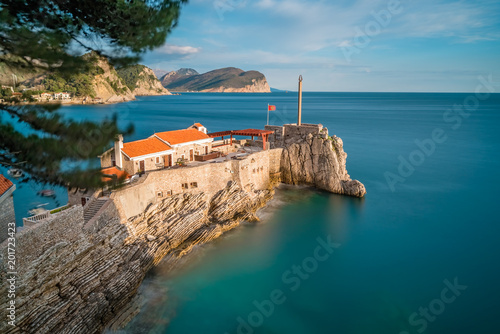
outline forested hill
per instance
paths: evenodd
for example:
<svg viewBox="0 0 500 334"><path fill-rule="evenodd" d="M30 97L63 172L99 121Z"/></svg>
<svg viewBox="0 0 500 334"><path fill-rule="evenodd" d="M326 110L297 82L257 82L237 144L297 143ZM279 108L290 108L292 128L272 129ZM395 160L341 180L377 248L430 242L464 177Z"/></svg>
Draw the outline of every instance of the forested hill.
<svg viewBox="0 0 500 334"><path fill-rule="evenodd" d="M118 75L124 80L127 87L131 90L134 95L166 95L170 94L168 90L162 86L161 82L157 78L154 73L151 69L143 65L135 65L123 68L117 70Z"/></svg>
<svg viewBox="0 0 500 334"><path fill-rule="evenodd" d="M203 74L199 74L195 71L191 69L182 69L178 71L170 72L161 78L162 84L171 91L182 92L271 92L266 78L263 74L257 71L250 71L246 72L238 68L230 67L207 72Z"/></svg>

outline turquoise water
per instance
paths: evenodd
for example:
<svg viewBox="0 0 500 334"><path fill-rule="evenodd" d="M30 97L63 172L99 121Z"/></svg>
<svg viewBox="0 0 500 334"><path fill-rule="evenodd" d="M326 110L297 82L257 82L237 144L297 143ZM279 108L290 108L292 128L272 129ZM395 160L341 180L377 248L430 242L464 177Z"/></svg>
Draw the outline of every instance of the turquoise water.
<svg viewBox="0 0 500 334"><path fill-rule="evenodd" d="M364 333L498 333L497 317L500 312L499 299L500 209L496 188L499 184L500 154L500 95L492 95L466 114L446 113L453 105L473 101L464 94L305 93L303 121L326 125L331 133L343 138L350 176L365 183L368 193L363 200L329 194L305 188L280 189L271 205L260 213L263 222L256 224L247 224L208 245L198 247L182 270L171 272L162 264L150 273L141 288L144 304L139 315L125 328L124 333ZM254 127L262 128L266 120L267 103L275 104L279 111L271 116L271 124L294 122L296 115L296 94L273 93L269 94L185 94L181 96L147 97L131 103L108 106L80 106L63 108L68 117L98 119L117 111L124 125L134 121L136 132L129 140L143 138L157 131L184 128L197 121L213 131ZM433 132L438 133L434 150L427 146L428 154L418 152L417 140L428 144ZM401 159L416 162L413 172L402 175L398 172ZM387 171L400 180L391 188L386 180ZM336 246L316 251L329 238ZM454 283L455 277L459 286L455 293L446 286Z"/></svg>

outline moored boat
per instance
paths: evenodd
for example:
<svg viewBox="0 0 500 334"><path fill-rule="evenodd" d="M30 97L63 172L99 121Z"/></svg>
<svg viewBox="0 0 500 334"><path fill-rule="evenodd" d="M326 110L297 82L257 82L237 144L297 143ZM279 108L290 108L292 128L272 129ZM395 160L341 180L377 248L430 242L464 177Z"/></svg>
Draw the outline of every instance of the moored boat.
<svg viewBox="0 0 500 334"><path fill-rule="evenodd" d="M10 177L18 178L23 176L24 175L23 171L17 168L12 168L8 170L8 175L12 176Z"/></svg>

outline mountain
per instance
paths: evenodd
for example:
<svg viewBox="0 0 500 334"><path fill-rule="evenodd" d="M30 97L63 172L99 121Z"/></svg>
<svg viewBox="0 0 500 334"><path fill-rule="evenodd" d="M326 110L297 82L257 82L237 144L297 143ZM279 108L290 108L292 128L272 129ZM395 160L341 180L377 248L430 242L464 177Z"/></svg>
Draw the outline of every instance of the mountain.
<svg viewBox="0 0 500 334"><path fill-rule="evenodd" d="M182 68L177 71L168 72L161 77L160 80L163 86L166 87L173 83L183 79L185 79L194 75L199 75L199 74L196 70L189 68Z"/></svg>
<svg viewBox="0 0 500 334"><path fill-rule="evenodd" d="M163 86L171 91L182 92L271 92L270 88L265 77L262 73L255 71L250 71L246 72L238 68L230 67L212 71L202 74L198 74L195 70L189 69L182 69L178 71L170 72L163 76L161 79Z"/></svg>
<svg viewBox="0 0 500 334"><path fill-rule="evenodd" d="M36 72L25 72L17 70L13 73L5 64L0 63L0 80L3 84L12 85L12 74L16 74L19 82L17 86L20 90L26 88L35 91L44 91L49 93L66 92L71 93L71 99L63 102L76 104L85 103L114 103L135 100L135 95L166 95L170 94L155 76L152 70L143 65L136 65L120 69L120 73L109 63L107 59L92 52L82 56L91 62L90 68L87 72L75 73L68 77L64 77L56 73L44 72L40 70Z"/></svg>
<svg viewBox="0 0 500 334"><path fill-rule="evenodd" d="M157 78L159 79L169 72L170 71L168 71L161 69L152 69L152 70Z"/></svg>
<svg viewBox="0 0 500 334"><path fill-rule="evenodd" d="M137 96L158 95L169 95L171 94L168 90L164 88L151 69L143 65L136 65L125 67L117 70L118 75L124 80L127 87L131 90L133 94Z"/></svg>

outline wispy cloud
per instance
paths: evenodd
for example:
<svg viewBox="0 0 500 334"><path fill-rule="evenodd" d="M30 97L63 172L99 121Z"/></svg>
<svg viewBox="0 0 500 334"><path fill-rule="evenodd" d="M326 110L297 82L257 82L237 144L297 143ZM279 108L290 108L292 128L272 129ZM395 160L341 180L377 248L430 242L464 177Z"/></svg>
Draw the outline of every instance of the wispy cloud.
<svg viewBox="0 0 500 334"><path fill-rule="evenodd" d="M158 49L157 48L157 52L169 55L179 55L183 56L195 54L200 52L201 48L194 47L190 46L182 46L167 44L165 44L165 45Z"/></svg>

